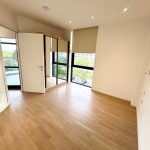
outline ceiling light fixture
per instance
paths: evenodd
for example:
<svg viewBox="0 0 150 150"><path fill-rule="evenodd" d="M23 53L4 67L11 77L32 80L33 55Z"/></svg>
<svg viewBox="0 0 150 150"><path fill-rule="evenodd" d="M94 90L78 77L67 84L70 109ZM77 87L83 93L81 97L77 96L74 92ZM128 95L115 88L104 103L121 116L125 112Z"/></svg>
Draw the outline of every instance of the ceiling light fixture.
<svg viewBox="0 0 150 150"><path fill-rule="evenodd" d="M124 8L123 11L123 12L127 12L128 10L128 8Z"/></svg>
<svg viewBox="0 0 150 150"><path fill-rule="evenodd" d="M48 11L49 9L49 7L44 5L43 4L42 8L44 11Z"/></svg>
<svg viewBox="0 0 150 150"><path fill-rule="evenodd" d="M94 16L89 17L93 20L94 18Z"/></svg>
<svg viewBox="0 0 150 150"><path fill-rule="evenodd" d="M70 19L69 24L72 24L72 21Z"/></svg>

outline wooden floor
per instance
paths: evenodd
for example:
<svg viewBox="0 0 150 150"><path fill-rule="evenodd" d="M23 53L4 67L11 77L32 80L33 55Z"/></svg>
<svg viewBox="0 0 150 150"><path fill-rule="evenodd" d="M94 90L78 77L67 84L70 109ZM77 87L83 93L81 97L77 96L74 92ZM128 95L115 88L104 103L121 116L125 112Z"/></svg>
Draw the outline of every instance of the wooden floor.
<svg viewBox="0 0 150 150"><path fill-rule="evenodd" d="M0 115L0 150L137 150L136 115L135 108L131 107L129 103L115 98L94 92L93 92L88 88L79 85L73 84L68 84L51 90L44 94L22 93L18 91L13 91L9 92L10 97L11 101L11 106L5 112Z"/></svg>

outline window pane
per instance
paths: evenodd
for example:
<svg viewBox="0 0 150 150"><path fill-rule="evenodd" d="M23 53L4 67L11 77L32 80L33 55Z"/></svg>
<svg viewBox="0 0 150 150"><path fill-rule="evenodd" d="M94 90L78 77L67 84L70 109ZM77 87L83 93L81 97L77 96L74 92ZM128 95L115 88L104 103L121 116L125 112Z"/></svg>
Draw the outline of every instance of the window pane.
<svg viewBox="0 0 150 150"><path fill-rule="evenodd" d="M2 38L1 39L0 38L1 42L10 43L16 43L16 39L12 39Z"/></svg>
<svg viewBox="0 0 150 150"><path fill-rule="evenodd" d="M72 80L73 82L88 86L92 87L90 86L92 86L92 81L93 71L92 70L88 70L79 68L73 67L73 73Z"/></svg>
<svg viewBox="0 0 150 150"><path fill-rule="evenodd" d="M67 64L67 53L63 52L58 52L58 61L59 63L63 63Z"/></svg>
<svg viewBox="0 0 150 150"><path fill-rule="evenodd" d="M11 52L9 51L13 52L16 51L16 45L14 44L1 44L3 52L4 51L8 51Z"/></svg>
<svg viewBox="0 0 150 150"><path fill-rule="evenodd" d="M85 66L90 67L94 67L95 54L81 53L75 53L74 62L75 65Z"/></svg>
<svg viewBox="0 0 150 150"><path fill-rule="evenodd" d="M63 52L58 52L58 61L59 63L63 63L67 64L67 53ZM55 59L54 57L56 63L57 61L57 53L55 51Z"/></svg>
<svg viewBox="0 0 150 150"><path fill-rule="evenodd" d="M58 66L58 77L59 79L63 79L66 80L67 76L67 66L59 65ZM53 64L52 71L52 76L55 77L56 77L56 64Z"/></svg>
<svg viewBox="0 0 150 150"><path fill-rule="evenodd" d="M20 85L19 71L18 68L5 68L6 74L6 79L8 87L10 85Z"/></svg>
<svg viewBox="0 0 150 150"><path fill-rule="evenodd" d="M6 44L1 44L2 48L4 62L5 66L18 66L17 53L16 49L16 45Z"/></svg>
<svg viewBox="0 0 150 150"><path fill-rule="evenodd" d="M66 80L67 76L67 66L59 65L58 66L58 77L59 79L63 79Z"/></svg>

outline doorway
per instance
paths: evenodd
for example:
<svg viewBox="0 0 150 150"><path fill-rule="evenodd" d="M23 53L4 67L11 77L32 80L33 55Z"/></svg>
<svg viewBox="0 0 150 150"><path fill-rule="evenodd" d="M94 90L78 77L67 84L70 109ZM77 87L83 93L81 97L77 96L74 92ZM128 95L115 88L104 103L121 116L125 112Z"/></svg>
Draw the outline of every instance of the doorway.
<svg viewBox="0 0 150 150"><path fill-rule="evenodd" d="M8 88L9 89L21 89L20 79L20 75L18 59L18 55L17 48L16 39L4 38L0 38L1 50L2 48L3 61L5 69L6 81Z"/></svg>

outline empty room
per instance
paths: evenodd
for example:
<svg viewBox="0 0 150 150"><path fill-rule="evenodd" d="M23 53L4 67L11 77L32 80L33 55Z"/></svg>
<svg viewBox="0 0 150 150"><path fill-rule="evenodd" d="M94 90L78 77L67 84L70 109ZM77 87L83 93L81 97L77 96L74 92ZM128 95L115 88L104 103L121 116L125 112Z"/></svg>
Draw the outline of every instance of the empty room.
<svg viewBox="0 0 150 150"><path fill-rule="evenodd" d="M150 150L150 47L150 0L0 0L0 150Z"/></svg>

